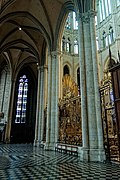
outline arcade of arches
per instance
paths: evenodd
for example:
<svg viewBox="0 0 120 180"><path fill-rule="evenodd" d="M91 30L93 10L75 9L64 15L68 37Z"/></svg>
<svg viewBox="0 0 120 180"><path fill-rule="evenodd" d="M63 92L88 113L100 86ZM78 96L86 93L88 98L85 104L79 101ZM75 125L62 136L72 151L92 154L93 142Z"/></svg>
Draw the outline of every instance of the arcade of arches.
<svg viewBox="0 0 120 180"><path fill-rule="evenodd" d="M119 129L116 122L114 99L109 96L112 92L112 81L108 71L106 71L100 88L98 80L97 49L96 42L95 19L97 4L97 0L49 0L24 0L2 0L0 3L0 141L6 143L33 143L33 145L42 147L46 150L54 150L70 152L74 154L74 148L81 161L103 161L109 158L119 158ZM63 39L64 28L68 15L72 11L76 11L78 24L78 39L75 39L75 54L71 53L71 63L74 59L75 63L78 57L78 62L72 66L69 62L69 57L66 53L68 61L64 62L64 56L62 40L65 40L65 35ZM67 52L72 52L71 39L68 37ZM118 83L120 80L120 73L117 73ZM120 83L117 90L120 96ZM69 30L69 20L67 26L67 33ZM108 108L103 108L106 103ZM109 120L109 122L106 121L106 116ZM114 115L114 121L111 119ZM75 67L76 72L73 71Z"/></svg>

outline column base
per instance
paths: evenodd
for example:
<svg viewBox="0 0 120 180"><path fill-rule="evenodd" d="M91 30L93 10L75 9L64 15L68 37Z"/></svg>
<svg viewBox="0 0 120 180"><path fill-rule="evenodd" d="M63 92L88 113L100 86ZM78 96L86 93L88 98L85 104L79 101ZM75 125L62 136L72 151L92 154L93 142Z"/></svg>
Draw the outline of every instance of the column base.
<svg viewBox="0 0 120 180"><path fill-rule="evenodd" d="M79 147L78 154L78 155L80 159L80 161L85 161L90 162L88 161L99 162L104 162L106 159L105 150L103 149L86 149L82 147Z"/></svg>
<svg viewBox="0 0 120 180"><path fill-rule="evenodd" d="M7 144L10 144L10 138L7 138L3 141Z"/></svg>
<svg viewBox="0 0 120 180"><path fill-rule="evenodd" d="M34 140L34 146L39 147L41 143L39 140Z"/></svg>
<svg viewBox="0 0 120 180"><path fill-rule="evenodd" d="M44 146L44 150L55 150L55 143L45 143Z"/></svg>

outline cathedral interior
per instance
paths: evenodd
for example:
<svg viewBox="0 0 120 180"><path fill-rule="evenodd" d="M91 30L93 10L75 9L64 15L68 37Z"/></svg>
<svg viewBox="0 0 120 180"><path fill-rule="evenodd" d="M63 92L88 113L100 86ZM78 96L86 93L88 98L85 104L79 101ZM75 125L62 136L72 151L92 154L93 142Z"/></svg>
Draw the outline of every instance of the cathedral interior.
<svg viewBox="0 0 120 180"><path fill-rule="evenodd" d="M33 0L0 0L0 157L2 164L0 164L0 177L4 179L22 179L23 175L27 179L70 179L88 179L106 179L107 175L103 172L108 168L112 179L120 179L120 74L120 0ZM81 167L85 173L79 174ZM115 163L113 168L110 162ZM36 169L33 168L36 162ZM93 164L98 162L103 164ZM90 169L86 173L85 169ZM70 168L74 170L69 172ZM118 173L115 174L116 168ZM28 169L24 169L27 165ZM57 172L55 176L53 172ZM62 173L66 170L65 174Z"/></svg>

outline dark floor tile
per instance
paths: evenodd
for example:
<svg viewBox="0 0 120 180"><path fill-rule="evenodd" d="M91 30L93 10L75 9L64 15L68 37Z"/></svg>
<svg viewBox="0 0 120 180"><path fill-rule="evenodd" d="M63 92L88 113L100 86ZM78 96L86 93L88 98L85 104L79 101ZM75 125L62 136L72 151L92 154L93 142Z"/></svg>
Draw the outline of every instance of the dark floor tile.
<svg viewBox="0 0 120 180"><path fill-rule="evenodd" d="M108 179L119 180L120 178L120 166L119 164L109 163L92 163L80 162L78 157L77 159L77 157L66 154L59 153L52 151L45 151L41 148L35 147L29 144L14 144L10 145L4 144L0 144L0 180L55 180L78 180L76 179L84 180L104 180Z"/></svg>

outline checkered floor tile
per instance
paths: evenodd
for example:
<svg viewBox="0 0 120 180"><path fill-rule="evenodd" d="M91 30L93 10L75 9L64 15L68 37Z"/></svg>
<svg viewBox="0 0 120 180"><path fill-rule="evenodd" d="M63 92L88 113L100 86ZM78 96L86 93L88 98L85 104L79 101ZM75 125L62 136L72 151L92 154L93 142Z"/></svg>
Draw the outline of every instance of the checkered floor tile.
<svg viewBox="0 0 120 180"><path fill-rule="evenodd" d="M44 151L43 149L27 144L21 145L23 144L18 144L16 145L12 144L8 145L4 144L0 144L0 180L78 180L106 180L104 179L111 180L120 180L120 166L119 164L111 163L94 163L80 162L78 157L77 157L70 155L52 151Z"/></svg>

